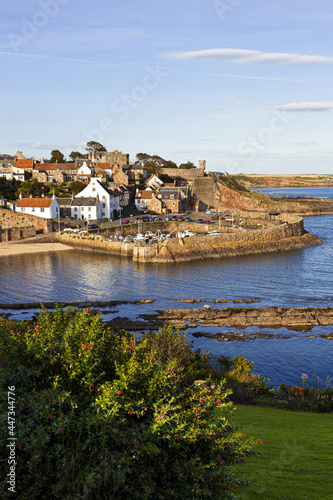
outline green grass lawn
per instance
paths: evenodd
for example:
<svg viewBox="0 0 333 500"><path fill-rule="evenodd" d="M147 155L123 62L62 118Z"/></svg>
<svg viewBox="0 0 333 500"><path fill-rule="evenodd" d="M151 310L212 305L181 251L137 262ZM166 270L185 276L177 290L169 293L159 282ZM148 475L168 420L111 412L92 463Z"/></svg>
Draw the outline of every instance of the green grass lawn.
<svg viewBox="0 0 333 500"><path fill-rule="evenodd" d="M233 420L240 430L249 436L265 440L260 446L264 455L256 457L250 457L246 463L239 467L246 477L254 481L256 485L236 493L237 498L241 499L294 500L326 500L333 499L333 415L298 412L293 412L265 407L254 407L238 405Z"/></svg>

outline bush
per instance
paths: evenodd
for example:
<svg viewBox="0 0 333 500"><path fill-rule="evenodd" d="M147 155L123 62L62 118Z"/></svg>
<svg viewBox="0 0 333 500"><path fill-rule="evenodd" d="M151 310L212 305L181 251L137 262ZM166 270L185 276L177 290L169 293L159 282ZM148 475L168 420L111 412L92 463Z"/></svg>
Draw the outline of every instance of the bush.
<svg viewBox="0 0 333 500"><path fill-rule="evenodd" d="M65 309L58 308L52 313L42 308L34 325L12 322L4 318L0 319L1 395L3 401L7 401L9 386L15 393L16 416L15 429L17 498L26 499L162 498L233 498L233 489L248 482L235 476L232 466L255 452L256 442L237 432L231 424L233 404L225 401L231 391L223 388L223 381L209 387L194 384L204 364L200 363L200 353L191 353L188 341L170 327L136 341L134 335L124 331L114 332L105 327L98 316L69 307ZM7 409L2 405L0 439L3 457L8 456L8 439ZM11 498L11 494L5 481L2 487L1 498ZM9 465L3 460L0 467L2 478L7 477Z"/></svg>

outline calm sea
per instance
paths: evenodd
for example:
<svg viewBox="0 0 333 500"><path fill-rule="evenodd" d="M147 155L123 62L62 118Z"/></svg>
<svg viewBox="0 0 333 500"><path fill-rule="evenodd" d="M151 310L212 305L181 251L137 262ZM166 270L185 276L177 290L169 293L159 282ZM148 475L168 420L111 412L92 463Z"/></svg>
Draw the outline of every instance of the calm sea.
<svg viewBox="0 0 333 500"><path fill-rule="evenodd" d="M150 264L134 263L130 260L76 251L4 257L0 259L0 303L13 303L51 301L67 302L89 300L124 300L155 299L154 303L137 306L132 304L117 306L117 313L104 315L106 319L116 316L136 318L141 314L153 313L158 309L191 307L198 308L207 302L213 307L229 307L233 304L212 304L212 299L256 299L257 303L248 306L320 307L333 306L333 271L332 267L333 245L333 215L305 218L305 229L324 239L325 244L317 247L274 254L176 264ZM292 332L282 328L277 330L249 328L241 332L262 332L289 335L289 339L258 339L245 342L223 342L207 337L193 338L195 347L207 349L213 353L234 356L240 354L255 362L254 371L271 379L272 384L277 385L281 382L300 384L302 372L310 376L314 371L325 384L326 376L333 377L333 341L324 340L319 335L333 332L333 326L324 328L316 327L310 333ZM268 189L261 192L280 196L324 196L333 199L333 188ZM204 303L191 305L173 302L174 299L204 299ZM28 318L32 311L12 311L18 319ZM204 328L206 334L215 334L222 329ZM307 335L316 336L310 340ZM196 330L188 330L190 334Z"/></svg>

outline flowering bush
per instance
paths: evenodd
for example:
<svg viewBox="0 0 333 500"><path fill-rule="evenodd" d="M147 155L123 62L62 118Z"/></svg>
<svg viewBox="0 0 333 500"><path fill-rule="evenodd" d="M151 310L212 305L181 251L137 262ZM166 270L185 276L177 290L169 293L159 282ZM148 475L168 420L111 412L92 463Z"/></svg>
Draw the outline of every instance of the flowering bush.
<svg viewBox="0 0 333 500"><path fill-rule="evenodd" d="M237 486L249 484L246 480L236 477L231 466L255 452L257 442L237 432L232 425L233 404L226 401L230 391L223 388L223 383L194 385L200 373L200 355L192 352L186 339L170 327L136 341L134 335L124 331L115 333L106 328L98 316L72 308L58 309L51 313L42 308L34 326L0 319L1 400L6 402L8 386L15 386L16 402L17 498L30 499L71 498L134 498L233 498L233 491ZM7 408L2 404L0 439L2 446L2 457L6 457L7 423ZM6 477L8 467L6 459L0 464L1 478ZM11 498L4 481L0 498Z"/></svg>

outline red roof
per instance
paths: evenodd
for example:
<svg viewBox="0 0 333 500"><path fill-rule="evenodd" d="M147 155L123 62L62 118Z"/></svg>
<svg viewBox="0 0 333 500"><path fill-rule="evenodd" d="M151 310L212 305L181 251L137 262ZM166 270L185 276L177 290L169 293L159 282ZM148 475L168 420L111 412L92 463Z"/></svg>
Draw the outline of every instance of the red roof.
<svg viewBox="0 0 333 500"><path fill-rule="evenodd" d="M97 163L95 167L95 169L101 168L102 169L111 169L111 164L106 162L107 163Z"/></svg>
<svg viewBox="0 0 333 500"><path fill-rule="evenodd" d="M16 160L15 165L15 167L30 168L34 167L33 166L33 162L34 162L33 158L28 158L26 159L20 159Z"/></svg>
<svg viewBox="0 0 333 500"><path fill-rule="evenodd" d="M149 190L150 191L147 190L143 191L139 191L136 196L136 198L147 199L151 199L152 197L153 192Z"/></svg>
<svg viewBox="0 0 333 500"><path fill-rule="evenodd" d="M19 200L18 201L16 206L19 208L22 207L42 207L47 208L51 206L53 201L53 198L23 198Z"/></svg>

